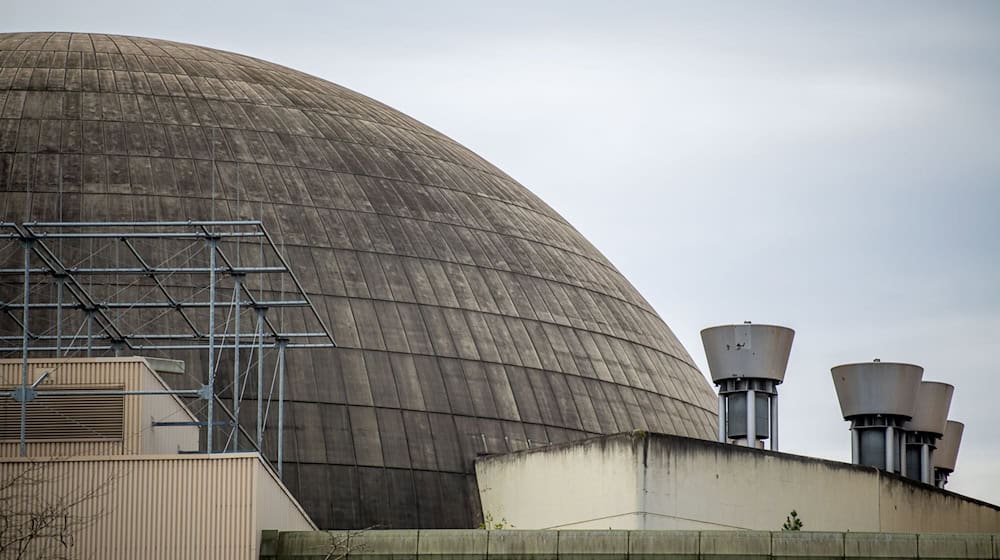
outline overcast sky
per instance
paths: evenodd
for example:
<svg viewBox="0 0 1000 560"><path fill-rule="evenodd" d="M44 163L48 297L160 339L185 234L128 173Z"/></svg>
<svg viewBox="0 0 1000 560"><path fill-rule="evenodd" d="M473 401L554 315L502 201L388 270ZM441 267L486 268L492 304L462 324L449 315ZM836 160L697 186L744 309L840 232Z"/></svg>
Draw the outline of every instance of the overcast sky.
<svg viewBox="0 0 1000 560"><path fill-rule="evenodd" d="M1000 2L766 2L468 2L143 2L2 0L0 31L76 31L132 34L194 43L256 56L311 73L374 97L442 131L503 169L553 206L609 257L651 302L705 371L699 329L744 320L790 326L797 331L786 383L780 387L783 451L849 461L848 424L842 421L829 372L832 365L878 358L922 364L927 378L957 385L950 416L966 423L965 439L949 489L1000 504L1000 437L997 433L1000 345Z"/></svg>

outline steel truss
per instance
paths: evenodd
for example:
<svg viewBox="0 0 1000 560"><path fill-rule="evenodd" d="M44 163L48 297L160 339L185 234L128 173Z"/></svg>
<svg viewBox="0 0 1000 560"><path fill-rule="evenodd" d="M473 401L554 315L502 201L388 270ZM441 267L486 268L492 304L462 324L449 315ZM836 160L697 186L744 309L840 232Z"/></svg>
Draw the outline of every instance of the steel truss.
<svg viewBox="0 0 1000 560"><path fill-rule="evenodd" d="M229 425L232 430L222 451L239 451L241 403L252 365L256 364L256 438L246 437L257 451L262 451L266 410L270 408L272 391L264 398L265 356L276 350L277 405L277 471L282 473L283 453L285 353L291 349L336 347L334 340L286 258L259 220L236 221L130 222L0 222L0 274L0 356L21 354L23 361L21 386L0 395L20 402L20 455L26 455L27 402L56 392L36 390L42 379L28 380L28 360L31 353L56 356L107 354L151 355L166 351L207 351L207 382L198 389L177 389L158 392L199 398L207 402L207 421L193 423L206 428L206 453L220 452L213 439L215 425ZM232 410L227 409L217 395L216 375L222 353L232 353ZM83 389L57 392L89 395L110 393ZM160 422L155 425L191 425L185 422ZM216 407L228 420L216 420ZM250 314L249 328L240 318ZM68 338L64 327L77 329ZM221 333L218 323L225 317ZM241 357L250 358L244 367ZM231 296L219 298L220 291Z"/></svg>

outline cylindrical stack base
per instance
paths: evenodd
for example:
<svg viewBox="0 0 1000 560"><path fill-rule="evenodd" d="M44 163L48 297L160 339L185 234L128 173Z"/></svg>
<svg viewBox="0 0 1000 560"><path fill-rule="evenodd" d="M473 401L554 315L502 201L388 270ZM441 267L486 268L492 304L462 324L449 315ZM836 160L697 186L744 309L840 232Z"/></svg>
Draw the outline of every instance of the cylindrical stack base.
<svg viewBox="0 0 1000 560"><path fill-rule="evenodd" d="M952 471L944 469L938 468L934 468L934 485L939 488L944 488L948 482L948 478Z"/></svg>
<svg viewBox="0 0 1000 560"><path fill-rule="evenodd" d="M933 434L918 432L907 432L905 441L906 469L903 474L909 478L920 481L926 484L936 484L933 464L933 454L936 447L937 437Z"/></svg>
<svg viewBox="0 0 1000 560"><path fill-rule="evenodd" d="M903 463L900 451L903 444L903 433L901 427L906 418L893 416L872 415L874 416L860 416L852 419L851 429L852 433L852 463L874 467L889 472L900 473Z"/></svg>
<svg viewBox="0 0 1000 560"><path fill-rule="evenodd" d="M770 439L770 450L777 450L777 401L776 382L768 379L729 379L720 384L719 401L719 439L723 442L738 442L749 447L763 447L763 440Z"/></svg>

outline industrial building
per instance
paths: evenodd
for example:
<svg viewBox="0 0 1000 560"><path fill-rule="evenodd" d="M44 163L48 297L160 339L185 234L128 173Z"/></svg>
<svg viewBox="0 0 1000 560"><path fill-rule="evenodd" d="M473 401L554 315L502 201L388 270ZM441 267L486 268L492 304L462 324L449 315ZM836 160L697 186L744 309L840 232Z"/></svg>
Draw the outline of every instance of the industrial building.
<svg viewBox="0 0 1000 560"><path fill-rule="evenodd" d="M75 473L149 462L145 482L158 491L203 477L244 480L244 486L214 485L209 496L180 495L174 509L135 502L135 516L170 525L163 511L199 511L193 556L221 557L212 535L227 534L231 558L255 557L263 530L470 529L501 515L524 529L590 528L759 529L773 526L788 504L755 502L754 480L817 486L844 496L844 507L814 501L796 508L828 512L812 518L822 530L1000 532L999 508L938 489L954 469L961 426L948 424L946 403L927 416L918 402L941 403L937 388L920 397L921 378L903 364L853 364L837 386L845 418L852 422L856 466L780 454L778 396L793 338L791 329L767 325L724 325L702 333L717 394L657 312L592 244L529 190L452 139L370 98L324 80L247 56L162 40L82 33L0 33L0 325L2 456L7 471L40 462ZM559 507L586 479L614 495L610 502L581 491L586 507ZM648 467L650 455L692 458L668 477ZM868 390L892 367L905 386L875 395ZM173 549L143 537L138 548L117 550L119 558L154 549L171 558ZM125 502L141 492L139 482L113 491ZM242 496L237 508L220 491Z"/></svg>
<svg viewBox="0 0 1000 560"><path fill-rule="evenodd" d="M332 83L250 57L158 40L87 34L29 33L0 36L4 109L0 116L0 177L4 191L0 221L127 222L260 219L287 256L339 348L289 353L285 483L321 528L474 527L480 520L472 462L479 454L504 452L635 429L712 439L715 425L715 394L661 318L616 269L566 221L524 187L453 140L384 105ZM172 382L185 389L203 385L206 355L177 351L167 356L185 360L188 374ZM232 355L223 353L219 389L231 385ZM3 267L20 267L21 253L11 248ZM4 301L19 301L18 285L5 285ZM65 317L75 332L83 320L79 313ZM276 439L264 442L266 454L276 459ZM109 250L93 258L111 265L115 254ZM4 322L5 334L20 335L17 324ZM170 255L152 253L158 264Z"/></svg>

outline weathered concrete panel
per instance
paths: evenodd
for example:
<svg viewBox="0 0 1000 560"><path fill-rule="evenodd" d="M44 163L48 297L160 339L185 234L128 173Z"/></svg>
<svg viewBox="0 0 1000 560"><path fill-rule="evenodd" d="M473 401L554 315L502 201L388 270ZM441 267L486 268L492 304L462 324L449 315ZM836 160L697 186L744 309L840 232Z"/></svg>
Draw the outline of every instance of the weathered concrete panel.
<svg viewBox="0 0 1000 560"><path fill-rule="evenodd" d="M629 531L610 530L606 531L558 531L558 557L562 560L625 560L628 556L628 545Z"/></svg>
<svg viewBox="0 0 1000 560"><path fill-rule="evenodd" d="M418 538L418 555L423 558L438 560L484 560L487 554L488 536L489 531L481 530L435 530L433 531L420 531Z"/></svg>
<svg viewBox="0 0 1000 560"><path fill-rule="evenodd" d="M351 533L347 551L350 557L367 560L412 560L418 556L418 532L410 530L374 530L372 531L359 531Z"/></svg>
<svg viewBox="0 0 1000 560"><path fill-rule="evenodd" d="M918 538L918 554L921 559L943 559L966 558L984 559L993 558L993 535L945 534L920 534Z"/></svg>
<svg viewBox="0 0 1000 560"><path fill-rule="evenodd" d="M559 532L553 531L506 530L488 531L488 556L497 560L553 560L557 557Z"/></svg>
<svg viewBox="0 0 1000 560"><path fill-rule="evenodd" d="M771 533L767 532L743 531L703 531L700 537L700 554L702 558L716 560L731 560L766 559L771 557Z"/></svg>
<svg viewBox="0 0 1000 560"><path fill-rule="evenodd" d="M879 487L880 521L878 530L886 532L931 532L954 533L977 532L1000 532L1000 515L995 506L921 484L896 476L881 474Z"/></svg>
<svg viewBox="0 0 1000 560"><path fill-rule="evenodd" d="M823 532L783 531L772 533L772 557L787 560L805 560L838 559L844 557L845 546L844 533Z"/></svg>
<svg viewBox="0 0 1000 560"><path fill-rule="evenodd" d="M700 533L696 531L635 531L629 533L629 559L634 560L656 560L660 559L679 560L697 560L699 556L700 544Z"/></svg>
<svg viewBox="0 0 1000 560"><path fill-rule="evenodd" d="M845 534L845 558L852 559L910 559L917 558L917 534L865 533L858 533L850 532Z"/></svg>
<svg viewBox="0 0 1000 560"><path fill-rule="evenodd" d="M401 559L420 560L687 560L785 560L926 559L931 560L1000 559L1000 535L910 533L701 531L617 531L443 530L368 531L350 534L350 546L346 553L340 546L346 532L265 532L261 547L261 558L268 560L328 560L345 557L349 560Z"/></svg>
<svg viewBox="0 0 1000 560"><path fill-rule="evenodd" d="M476 462L476 469L484 515L496 519L505 519L520 529L559 529L571 527L575 529L640 529L635 512L639 509L636 490L642 486L638 476L643 440L624 437L608 440L589 440L579 445L558 445L525 453L504 456L502 460Z"/></svg>
<svg viewBox="0 0 1000 560"><path fill-rule="evenodd" d="M309 533L301 532L288 532L263 531L260 558L276 557L279 553L283 556L307 559L320 559L336 557L347 553L348 547L348 535L346 531L317 531Z"/></svg>
<svg viewBox="0 0 1000 560"><path fill-rule="evenodd" d="M503 518L520 529L550 529L779 530L791 510L797 511L809 531L985 533L1000 532L1000 507L861 466L675 436L634 432L481 459L477 463L477 479L485 514Z"/></svg>

